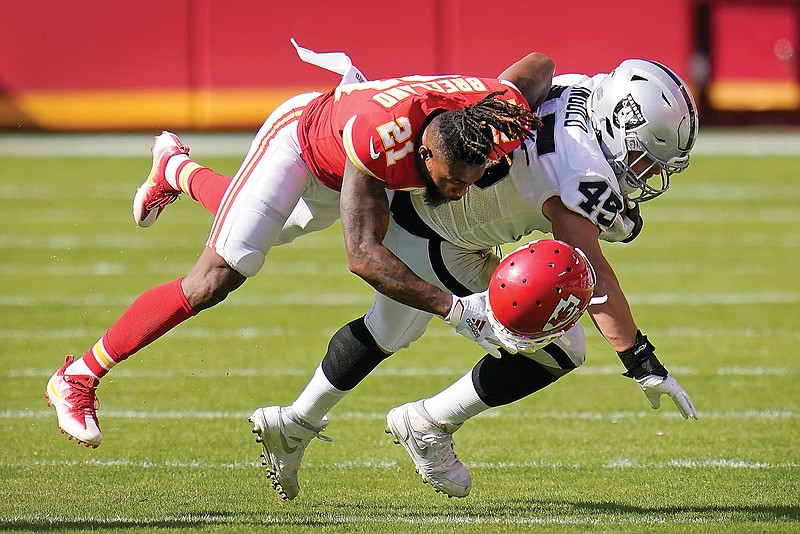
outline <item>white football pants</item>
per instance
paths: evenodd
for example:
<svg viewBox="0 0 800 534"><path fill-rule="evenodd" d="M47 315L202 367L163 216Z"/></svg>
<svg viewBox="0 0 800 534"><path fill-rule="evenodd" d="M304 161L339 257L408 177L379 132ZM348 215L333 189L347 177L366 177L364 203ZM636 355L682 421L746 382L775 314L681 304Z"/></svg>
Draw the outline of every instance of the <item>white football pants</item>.
<svg viewBox="0 0 800 534"><path fill-rule="evenodd" d="M245 276L250 277L258 273L264 263L266 255L272 246L289 243L299 236L326 228L339 218L339 193L322 184L313 176L302 157L297 135L298 118L303 108L320 93L306 93L289 99L275 110L266 120L252 142L248 154L224 195L213 225L208 243L229 265Z"/></svg>

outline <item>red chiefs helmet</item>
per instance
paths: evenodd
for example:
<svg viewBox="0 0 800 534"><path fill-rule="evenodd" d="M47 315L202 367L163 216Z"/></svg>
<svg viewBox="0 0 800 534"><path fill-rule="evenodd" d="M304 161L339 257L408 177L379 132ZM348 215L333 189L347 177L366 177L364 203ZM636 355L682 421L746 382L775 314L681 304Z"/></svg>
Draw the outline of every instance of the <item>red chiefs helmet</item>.
<svg viewBox="0 0 800 534"><path fill-rule="evenodd" d="M488 316L496 335L523 350L541 347L561 335L576 323L589 306L595 286L595 273L588 259L580 250L558 240L537 240L519 248L503 259L494 272L488 288Z"/></svg>

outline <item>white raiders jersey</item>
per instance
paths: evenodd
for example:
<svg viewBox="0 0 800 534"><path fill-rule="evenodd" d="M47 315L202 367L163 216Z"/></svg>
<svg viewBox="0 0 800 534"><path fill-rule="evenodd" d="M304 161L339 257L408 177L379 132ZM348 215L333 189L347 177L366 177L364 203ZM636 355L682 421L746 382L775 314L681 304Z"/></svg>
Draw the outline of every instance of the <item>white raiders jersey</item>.
<svg viewBox="0 0 800 534"><path fill-rule="evenodd" d="M421 190L410 194L411 203L424 223L447 241L468 250L479 250L514 242L535 231L551 233L551 224L542 212L543 203L552 196L559 196L566 207L592 221L600 230L600 238L606 241L620 241L631 235L634 223L623 215L625 205L617 179L605 158L592 128L587 109L587 101L592 90L606 75L600 74L593 77L571 74L554 77L550 93L537 111L543 122L543 128L535 133L535 138L526 142L529 165L524 150L520 147L513 152L513 165L504 161L496 165L468 190L464 198L434 207L425 204Z"/></svg>

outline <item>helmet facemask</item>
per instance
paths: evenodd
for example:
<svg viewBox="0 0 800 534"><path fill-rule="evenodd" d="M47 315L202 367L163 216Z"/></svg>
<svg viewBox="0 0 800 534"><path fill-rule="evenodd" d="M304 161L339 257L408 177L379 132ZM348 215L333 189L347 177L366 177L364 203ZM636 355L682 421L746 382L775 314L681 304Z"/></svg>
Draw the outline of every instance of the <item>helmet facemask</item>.
<svg viewBox="0 0 800 534"><path fill-rule="evenodd" d="M487 299L487 306L486 310L488 319L494 335L507 346L515 346L519 352L534 352L543 348L563 335L566 331L566 328L546 335L533 337L522 334L516 333L503 325L497 318L491 308L490 304Z"/></svg>
<svg viewBox="0 0 800 534"><path fill-rule="evenodd" d="M662 194L669 188L670 175L677 171L668 172L663 163L658 162L644 150L640 143L633 136L625 140L628 147L634 146L638 148L626 150L624 154L624 163L612 167L617 175L622 189L630 201L638 203L653 199Z"/></svg>
<svg viewBox="0 0 800 534"><path fill-rule="evenodd" d="M670 70L656 62L641 60L626 60L596 87L590 100L590 113L597 137L607 161L615 173L623 192L634 202L642 202L657 197L668 189L671 175L682 171L689 165L689 155L698 131L696 108L692 97L681 80Z"/></svg>

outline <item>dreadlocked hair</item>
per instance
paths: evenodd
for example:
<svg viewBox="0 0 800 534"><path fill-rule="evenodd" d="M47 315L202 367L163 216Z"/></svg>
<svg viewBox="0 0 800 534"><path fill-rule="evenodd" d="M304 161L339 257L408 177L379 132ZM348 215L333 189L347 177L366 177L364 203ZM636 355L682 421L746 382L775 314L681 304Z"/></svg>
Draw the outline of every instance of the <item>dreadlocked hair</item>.
<svg viewBox="0 0 800 534"><path fill-rule="evenodd" d="M448 110L436 117L438 123L436 135L440 141L440 150L444 151L444 156L451 161L460 161L470 165L480 165L485 163L494 149L507 157L506 151L495 142L495 131L512 140L519 140L529 162L525 139L533 137L532 130L539 130L542 125L541 119L528 109L499 98L506 91L498 91L489 94L477 103L455 110Z"/></svg>

